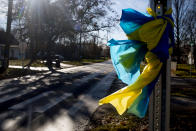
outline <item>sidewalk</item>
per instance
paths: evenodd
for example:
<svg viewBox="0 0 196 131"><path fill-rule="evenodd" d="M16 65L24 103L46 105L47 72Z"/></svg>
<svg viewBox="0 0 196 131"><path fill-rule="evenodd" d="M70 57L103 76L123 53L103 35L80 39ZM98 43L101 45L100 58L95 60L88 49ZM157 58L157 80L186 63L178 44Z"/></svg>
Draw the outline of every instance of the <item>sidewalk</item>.
<svg viewBox="0 0 196 131"><path fill-rule="evenodd" d="M48 67L30 67L31 70L42 71L49 71ZM60 63L61 68L67 68L74 67L74 65L66 64L61 63L61 65ZM10 65L9 68L22 69L23 69L23 68L22 66L18 66ZM27 67L24 68L25 69L27 69Z"/></svg>

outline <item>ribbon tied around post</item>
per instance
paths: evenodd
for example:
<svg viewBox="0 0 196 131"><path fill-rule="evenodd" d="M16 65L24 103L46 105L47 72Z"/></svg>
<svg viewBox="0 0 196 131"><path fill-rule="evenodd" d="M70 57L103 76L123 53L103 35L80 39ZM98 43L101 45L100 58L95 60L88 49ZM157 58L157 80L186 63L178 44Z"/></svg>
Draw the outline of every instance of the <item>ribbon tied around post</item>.
<svg viewBox="0 0 196 131"><path fill-rule="evenodd" d="M158 16L152 9L148 8L148 14L141 13L133 9L122 9L122 15L120 21L120 25L123 30L126 34L129 40L116 40L112 39L108 42L108 46L110 46L110 51L112 62L118 76L118 78L128 85L127 86L104 98L99 101L100 105L107 103L112 104L120 115L126 112L134 114L141 118L145 116L148 106L149 98L161 72L162 66L164 62L168 59L172 52L172 49L174 45L174 36L173 29L174 25L172 15L172 9L170 9L162 16ZM146 65L140 75L140 63L145 60Z"/></svg>

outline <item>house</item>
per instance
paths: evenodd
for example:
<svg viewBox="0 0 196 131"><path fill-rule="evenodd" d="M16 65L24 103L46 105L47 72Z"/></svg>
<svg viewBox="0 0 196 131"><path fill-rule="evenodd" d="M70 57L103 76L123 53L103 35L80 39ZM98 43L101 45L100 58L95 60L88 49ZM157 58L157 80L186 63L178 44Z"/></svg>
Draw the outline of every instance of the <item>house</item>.
<svg viewBox="0 0 196 131"><path fill-rule="evenodd" d="M186 44L182 47L180 47L181 56L180 59L181 63L182 63L186 64L184 63L189 64L194 64L195 60L194 62L194 49L195 47L194 46L196 45L192 46L188 44Z"/></svg>
<svg viewBox="0 0 196 131"><path fill-rule="evenodd" d="M9 44L10 42L10 59L19 59L20 57L19 43L12 34L11 36L10 34ZM3 59L4 58L4 54L6 39L6 32L2 30L0 30L0 59Z"/></svg>
<svg viewBox="0 0 196 131"><path fill-rule="evenodd" d="M109 57L110 55L110 50L109 46L108 46L104 44L100 46L102 47L101 53L101 56L105 58L105 57Z"/></svg>

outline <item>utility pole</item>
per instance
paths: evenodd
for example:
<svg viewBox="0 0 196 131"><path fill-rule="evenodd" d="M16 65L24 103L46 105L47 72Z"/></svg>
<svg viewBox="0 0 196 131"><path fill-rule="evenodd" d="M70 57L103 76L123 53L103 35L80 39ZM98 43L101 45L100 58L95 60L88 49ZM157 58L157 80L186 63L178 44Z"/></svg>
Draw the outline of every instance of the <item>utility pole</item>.
<svg viewBox="0 0 196 131"><path fill-rule="evenodd" d="M10 40L11 25L12 19L12 14L13 0L9 0L8 3L8 8L7 21L6 34L6 38L5 38L6 40L6 44L4 50L4 58L3 63L1 68L0 73L2 73L6 71L9 65L9 54Z"/></svg>
<svg viewBox="0 0 196 131"><path fill-rule="evenodd" d="M171 62L171 58L168 58L170 59L163 63L162 72L158 81L153 92L150 98L149 109L149 131L169 131L170 119L170 82L171 74L170 70ZM150 5L153 10L158 14L156 15L162 16L170 7L171 9L171 0L150 0Z"/></svg>

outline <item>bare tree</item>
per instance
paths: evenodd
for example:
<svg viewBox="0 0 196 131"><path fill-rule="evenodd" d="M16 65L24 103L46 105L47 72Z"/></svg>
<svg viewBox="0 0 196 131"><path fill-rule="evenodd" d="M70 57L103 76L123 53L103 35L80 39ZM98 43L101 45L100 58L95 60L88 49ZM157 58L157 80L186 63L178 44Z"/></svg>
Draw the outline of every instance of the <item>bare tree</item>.
<svg viewBox="0 0 196 131"><path fill-rule="evenodd" d="M9 50L10 44L9 46L11 38L10 39L11 34L10 36L11 28L12 18L12 14L13 0L9 0L8 3L8 7L7 5L8 9L7 18L6 35L6 39L5 37L6 41L4 51L4 60L2 62L2 67L0 67L0 71L1 75L3 73L8 69L9 65Z"/></svg>
<svg viewBox="0 0 196 131"><path fill-rule="evenodd" d="M191 4L190 3L190 8L188 12L187 13L187 41L188 39L189 43L194 44L191 46L194 46L194 50L193 54L194 58L194 62L196 62L196 11L195 9L196 5L196 1L194 0L193 0ZM195 66L196 68L196 63Z"/></svg>
<svg viewBox="0 0 196 131"><path fill-rule="evenodd" d="M111 8L111 4L112 4L111 0L59 0L54 1L50 0L21 0L15 2L14 15L14 30L15 34L18 34L20 41L23 41L29 44L30 50L30 56L31 60L28 66L30 66L33 61L37 59L38 52L43 52L47 58L48 67L51 68L51 57L55 52L53 47L60 43L67 43L69 40L69 43L76 44L76 46L73 46L75 49L81 49L81 43L85 41L91 40L92 36L96 34L95 32L107 28L113 27L114 24L116 24L116 18L114 14L113 17L108 15L110 10L110 14L115 13ZM73 52L77 52L76 58L80 58L80 51L77 50Z"/></svg>
<svg viewBox="0 0 196 131"><path fill-rule="evenodd" d="M175 25L174 29L174 33L176 44L176 48L174 49L174 53L177 57L177 61L181 60L180 59L180 45L182 41L182 40L186 35L186 33L184 29L186 28L186 13L189 6L189 0L188 1L186 0L173 0L173 16Z"/></svg>
<svg viewBox="0 0 196 131"><path fill-rule="evenodd" d="M117 23L117 19L118 17L116 13L111 7L114 3L109 0L72 0L68 3L70 4L70 9L72 12L72 16L76 24L76 31L77 33L76 38L78 38L77 44L78 42L79 46L78 52L78 56L80 56L81 50L81 46L82 40L84 43L84 41L92 39L96 34L96 32L100 32L98 31L103 30L106 28L108 28L115 27L113 26ZM113 15L108 15L109 13Z"/></svg>
<svg viewBox="0 0 196 131"><path fill-rule="evenodd" d="M187 12L186 16L187 20L187 24L186 22L187 26L187 31L186 29L187 35L185 35L189 38L187 38L190 42L195 43L196 41L196 11L195 9L196 5L196 1L193 0L191 4L190 2L190 7L188 11Z"/></svg>
<svg viewBox="0 0 196 131"><path fill-rule="evenodd" d="M14 21L15 25L15 30L19 35L23 35L19 37L22 41L24 41L29 42L30 50L30 56L31 60L28 66L30 66L33 61L37 59L37 56L38 52L43 51L46 53L48 63L48 67L51 68L51 55L53 48L52 48L56 41L60 41L58 40L62 37L61 36L69 34L70 35L73 30L73 22L70 20L69 11L67 8L60 8L58 4L54 3L51 3L50 0L33 0L29 1L21 0L23 1L19 1L15 4ZM21 9L25 9L23 12L23 16L18 17L21 11Z"/></svg>

